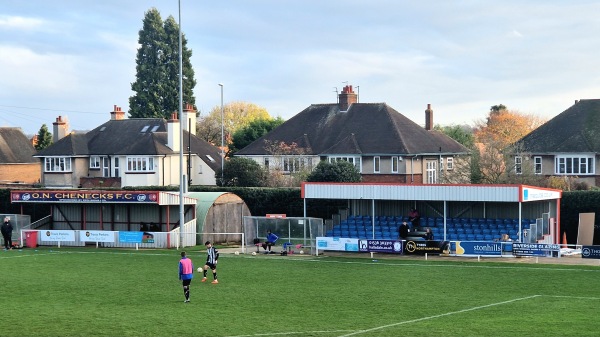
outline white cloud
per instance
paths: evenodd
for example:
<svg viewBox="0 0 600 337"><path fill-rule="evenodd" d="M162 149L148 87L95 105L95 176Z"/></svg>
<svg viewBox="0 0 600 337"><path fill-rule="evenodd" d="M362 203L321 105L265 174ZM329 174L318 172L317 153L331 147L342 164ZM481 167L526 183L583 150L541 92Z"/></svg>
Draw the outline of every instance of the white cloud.
<svg viewBox="0 0 600 337"><path fill-rule="evenodd" d="M12 16L0 15L0 29L30 30L36 30L42 27L44 23L44 20L34 18L18 16Z"/></svg>
<svg viewBox="0 0 600 337"><path fill-rule="evenodd" d="M39 54L29 49L18 47L0 45L0 73L4 74L0 78L0 87L4 88L2 95L18 95L18 93L23 91L44 93L45 96L50 97L65 90L72 90L77 87L78 83L76 73L78 62L77 58L67 55L47 53L49 54Z"/></svg>

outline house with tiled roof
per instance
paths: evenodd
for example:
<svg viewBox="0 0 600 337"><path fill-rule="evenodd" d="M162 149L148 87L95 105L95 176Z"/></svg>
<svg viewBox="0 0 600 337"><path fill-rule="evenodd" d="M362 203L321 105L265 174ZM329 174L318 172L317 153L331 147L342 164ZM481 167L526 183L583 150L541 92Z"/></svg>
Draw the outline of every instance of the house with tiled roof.
<svg viewBox="0 0 600 337"><path fill-rule="evenodd" d="M32 185L40 182L40 175L41 167L39 161L33 157L36 152L31 140L30 141L20 128L14 127L0 127L0 185L9 187L23 185Z"/></svg>
<svg viewBox="0 0 600 337"><path fill-rule="evenodd" d="M433 111L429 104L425 113L425 128L419 125L384 103L359 103L357 94L353 90L351 85L344 87L338 98L338 103L320 104L313 104L267 134L235 153L235 156L251 158L272 170L279 170L288 174L316 166L322 159L330 162L342 160L353 163L360 173L364 182L430 183L443 183L443 177L455 169L455 159L469 153L468 149L443 133L433 129Z"/></svg>
<svg viewBox="0 0 600 337"><path fill-rule="evenodd" d="M554 176L559 177L567 177L590 186L600 186L600 176L596 169L598 167L600 150L600 99L581 99L564 111L524 137L516 143L515 171L520 174L531 173L548 177Z"/></svg>
<svg viewBox="0 0 600 337"><path fill-rule="evenodd" d="M218 148L195 136L196 112L191 105L186 105L183 114L183 137L180 136L180 123L175 113L168 121L162 118L136 118L126 119L120 107L115 106L109 121L85 133L68 133L68 125L60 115L53 124L54 144L34 155L42 162L41 184L47 188L110 187L118 188L128 186L167 186L180 184L180 149L183 149L185 177L192 185L216 185L215 173L221 166L221 156Z"/></svg>

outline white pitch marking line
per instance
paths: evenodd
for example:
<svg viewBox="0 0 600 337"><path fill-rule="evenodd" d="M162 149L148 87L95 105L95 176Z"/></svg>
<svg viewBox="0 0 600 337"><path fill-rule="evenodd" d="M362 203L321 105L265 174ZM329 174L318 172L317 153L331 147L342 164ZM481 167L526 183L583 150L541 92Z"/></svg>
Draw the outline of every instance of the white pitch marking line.
<svg viewBox="0 0 600 337"><path fill-rule="evenodd" d="M369 329L361 330L348 334L338 336L340 337L344 337L356 335L370 332L387 328L421 321L428 320L451 315L477 310L500 305L512 303L518 301L530 299L542 296L543 295L533 295L526 297L518 298L506 301L489 304L460 310L431 316L424 317L416 319L394 323L373 328Z"/></svg>

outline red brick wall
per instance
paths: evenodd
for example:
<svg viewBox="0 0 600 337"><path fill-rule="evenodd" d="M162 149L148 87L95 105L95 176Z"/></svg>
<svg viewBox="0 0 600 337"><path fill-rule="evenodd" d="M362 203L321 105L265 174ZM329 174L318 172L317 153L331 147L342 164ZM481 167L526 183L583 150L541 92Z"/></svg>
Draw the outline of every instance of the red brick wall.
<svg viewBox="0 0 600 337"><path fill-rule="evenodd" d="M412 176L413 181L411 182L411 175L393 174L362 174L362 182L371 183L407 183L422 184L422 175L416 175L416 174Z"/></svg>
<svg viewBox="0 0 600 337"><path fill-rule="evenodd" d="M0 164L0 181L7 182L20 182L30 184L34 184L39 182L41 178L41 163L36 163L32 164Z"/></svg>

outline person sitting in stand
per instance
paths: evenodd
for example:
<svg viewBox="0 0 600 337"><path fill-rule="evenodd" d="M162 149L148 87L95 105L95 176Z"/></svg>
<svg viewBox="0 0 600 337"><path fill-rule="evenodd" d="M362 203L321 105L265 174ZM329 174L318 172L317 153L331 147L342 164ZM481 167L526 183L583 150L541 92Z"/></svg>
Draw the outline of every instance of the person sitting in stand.
<svg viewBox="0 0 600 337"><path fill-rule="evenodd" d="M265 254L269 254L272 253L271 250L271 248L279 238L276 234L272 233L270 229L267 231L267 235L266 240L262 245L263 249L265 249Z"/></svg>
<svg viewBox="0 0 600 337"><path fill-rule="evenodd" d="M425 240L434 240L434 236L431 230L431 228L427 227L425 233Z"/></svg>
<svg viewBox="0 0 600 337"><path fill-rule="evenodd" d="M401 240L405 240L408 236L410 230L408 225L407 222L403 222L399 227L399 239Z"/></svg>
<svg viewBox="0 0 600 337"><path fill-rule="evenodd" d="M412 224L412 228L415 229L420 226L420 216L419 212L415 209L413 207L409 213L408 218L409 216L409 220Z"/></svg>

